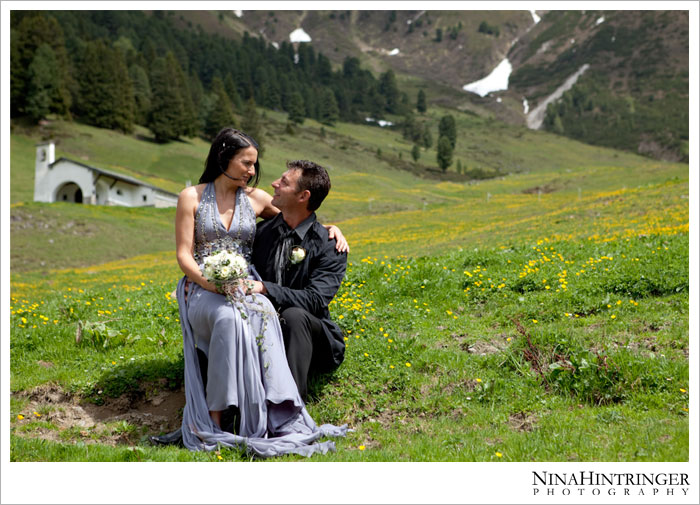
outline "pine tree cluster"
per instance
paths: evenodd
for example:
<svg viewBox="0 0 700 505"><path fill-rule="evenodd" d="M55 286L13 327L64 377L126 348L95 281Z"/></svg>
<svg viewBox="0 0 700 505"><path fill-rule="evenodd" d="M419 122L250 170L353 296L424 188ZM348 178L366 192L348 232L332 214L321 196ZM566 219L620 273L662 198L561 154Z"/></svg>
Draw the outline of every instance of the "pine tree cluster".
<svg viewBox="0 0 700 505"><path fill-rule="evenodd" d="M254 106L287 112L291 123L300 124L309 117L331 126L338 120L361 122L368 116L380 118L387 114L403 114L411 108L407 96L399 91L394 73L390 70L375 78L370 71L362 69L357 58L346 58L341 69L334 71L328 58L303 42L296 47L285 41L278 48L246 32L239 41L204 32L202 28L178 28L175 13L160 11L55 11L11 11L11 117L27 116L36 121L52 113L96 126L130 132L136 124L148 127L158 141L165 141L198 135L210 138L223 126L234 125L244 129L248 123L260 129Z"/></svg>

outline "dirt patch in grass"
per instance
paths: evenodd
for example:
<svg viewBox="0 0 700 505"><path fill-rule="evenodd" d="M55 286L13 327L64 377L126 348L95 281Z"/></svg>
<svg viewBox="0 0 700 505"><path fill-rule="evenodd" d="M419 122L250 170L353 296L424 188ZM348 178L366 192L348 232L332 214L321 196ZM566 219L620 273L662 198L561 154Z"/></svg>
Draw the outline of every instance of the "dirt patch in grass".
<svg viewBox="0 0 700 505"><path fill-rule="evenodd" d="M523 431L528 432L532 431L537 421L537 417L530 413L522 412L518 412L509 416L508 424L510 428L516 431Z"/></svg>
<svg viewBox="0 0 700 505"><path fill-rule="evenodd" d="M551 193L560 189L559 185L555 184L554 181L541 186L539 185L533 187L522 190L522 193L527 194L546 194Z"/></svg>
<svg viewBox="0 0 700 505"><path fill-rule="evenodd" d="M149 384L144 386L144 393L137 395L123 395L117 398L106 398L101 406L87 401L79 396L64 391L56 384L44 384L30 391L14 393L15 397L28 400L22 411L23 419L15 419L12 426L19 427L40 420L53 425L56 429L41 428L22 430L14 430L17 434L50 440L72 439L71 435L64 432L69 431L87 443L100 443L110 445L116 445L122 443L133 443L146 434L153 434L172 431L181 424L181 410L185 402L184 389L172 391L160 388L158 384Z"/></svg>
<svg viewBox="0 0 700 505"><path fill-rule="evenodd" d="M487 342L482 340L478 341L468 345L465 350L463 344L462 348L466 351L473 354L482 355L492 354L500 352L505 348L505 341L498 339L493 339Z"/></svg>

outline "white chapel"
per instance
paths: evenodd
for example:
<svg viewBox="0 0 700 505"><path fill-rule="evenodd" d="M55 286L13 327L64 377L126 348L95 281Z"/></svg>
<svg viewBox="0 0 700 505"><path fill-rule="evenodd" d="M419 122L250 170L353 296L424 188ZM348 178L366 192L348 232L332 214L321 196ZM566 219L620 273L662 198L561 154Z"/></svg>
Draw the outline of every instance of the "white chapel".
<svg viewBox="0 0 700 505"><path fill-rule="evenodd" d="M115 205L131 207L143 206L170 207L177 205L177 195L124 175L91 166L65 158L55 159L55 144L51 140L37 145L36 151L35 174L34 201L53 203L60 201L98 205Z"/></svg>

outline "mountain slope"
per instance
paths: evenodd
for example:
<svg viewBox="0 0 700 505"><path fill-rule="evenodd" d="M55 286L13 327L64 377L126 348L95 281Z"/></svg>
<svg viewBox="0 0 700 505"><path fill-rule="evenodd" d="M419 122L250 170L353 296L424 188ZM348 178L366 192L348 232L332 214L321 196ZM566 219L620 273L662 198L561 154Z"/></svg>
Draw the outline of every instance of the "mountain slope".
<svg viewBox="0 0 700 505"><path fill-rule="evenodd" d="M574 86L557 102L551 105L544 122L544 128L590 143L617 147L668 160L687 160L688 122L688 14L684 11L639 11L569 12L553 11L544 16L541 23L520 39L508 55L514 67L509 93L523 95L533 105L543 100L570 76L588 66Z"/></svg>
<svg viewBox="0 0 700 505"><path fill-rule="evenodd" d="M295 29L302 28L311 38L311 44L338 66L348 56L356 57L376 73L392 68L412 92L419 87L427 88L429 102L491 116L515 124L526 124L527 114L587 63L588 68L548 113L541 127L588 143L616 147L662 159L687 161L688 143L688 68L689 25L687 11L538 11L539 23L528 10L516 11L243 11L240 17L232 12L183 14L184 18L191 16L211 29L227 30L234 38L246 30L276 44L286 41ZM508 90L495 92L485 97L462 91L463 85L486 77L506 56L513 67Z"/></svg>

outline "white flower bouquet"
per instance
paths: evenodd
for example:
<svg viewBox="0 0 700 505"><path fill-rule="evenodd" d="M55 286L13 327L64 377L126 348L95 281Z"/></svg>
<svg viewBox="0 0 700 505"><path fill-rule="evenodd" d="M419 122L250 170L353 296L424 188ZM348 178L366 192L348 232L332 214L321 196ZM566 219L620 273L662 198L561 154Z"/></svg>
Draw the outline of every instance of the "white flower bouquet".
<svg viewBox="0 0 700 505"><path fill-rule="evenodd" d="M229 297L233 297L237 285L236 281L247 278L249 271L248 264L244 257L235 252L222 250L214 253L204 259L201 269L203 276L210 282L216 285L218 289L224 293Z"/></svg>

